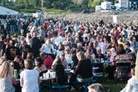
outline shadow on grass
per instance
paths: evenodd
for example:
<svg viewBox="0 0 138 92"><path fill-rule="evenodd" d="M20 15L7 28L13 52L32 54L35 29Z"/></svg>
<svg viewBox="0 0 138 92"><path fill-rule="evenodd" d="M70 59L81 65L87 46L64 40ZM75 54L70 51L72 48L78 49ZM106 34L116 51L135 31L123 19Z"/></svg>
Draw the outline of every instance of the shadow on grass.
<svg viewBox="0 0 138 92"><path fill-rule="evenodd" d="M121 89L125 87L123 86L125 86L127 82L125 81L118 81L112 80L108 80L105 78L102 79L102 78L98 79L97 78L97 83L101 83L104 87L105 88L105 92L107 92L110 88L111 90L111 92L120 92ZM83 92L80 90L70 91L69 89L66 89L61 92ZM48 89L45 88L41 91L44 92L50 92ZM57 90L51 90L51 92L58 92L57 91Z"/></svg>

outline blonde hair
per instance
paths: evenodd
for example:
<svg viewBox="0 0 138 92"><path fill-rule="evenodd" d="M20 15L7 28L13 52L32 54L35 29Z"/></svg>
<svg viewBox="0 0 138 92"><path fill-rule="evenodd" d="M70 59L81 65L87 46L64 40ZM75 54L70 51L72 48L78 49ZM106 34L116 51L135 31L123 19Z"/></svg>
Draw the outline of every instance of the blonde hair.
<svg viewBox="0 0 138 92"><path fill-rule="evenodd" d="M50 39L47 39L45 43L48 47L49 47L51 43Z"/></svg>
<svg viewBox="0 0 138 92"><path fill-rule="evenodd" d="M25 69L33 69L33 65L30 59L26 59L24 62Z"/></svg>
<svg viewBox="0 0 138 92"><path fill-rule="evenodd" d="M3 61L0 67L0 78L5 78L11 76L12 76L13 72L12 70L13 70L9 62L4 60ZM1 58L0 61L2 60Z"/></svg>
<svg viewBox="0 0 138 92"><path fill-rule="evenodd" d="M80 60L86 59L86 57L82 51L80 51L77 53L77 57L78 56L82 59Z"/></svg>

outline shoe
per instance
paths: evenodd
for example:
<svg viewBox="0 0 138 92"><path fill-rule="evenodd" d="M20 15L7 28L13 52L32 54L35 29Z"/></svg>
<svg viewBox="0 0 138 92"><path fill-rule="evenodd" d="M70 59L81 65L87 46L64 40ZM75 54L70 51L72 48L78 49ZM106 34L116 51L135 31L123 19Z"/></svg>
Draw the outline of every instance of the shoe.
<svg viewBox="0 0 138 92"><path fill-rule="evenodd" d="M75 91L75 88L73 87L71 87L70 91Z"/></svg>
<svg viewBox="0 0 138 92"><path fill-rule="evenodd" d="M110 88L107 92L112 92Z"/></svg>

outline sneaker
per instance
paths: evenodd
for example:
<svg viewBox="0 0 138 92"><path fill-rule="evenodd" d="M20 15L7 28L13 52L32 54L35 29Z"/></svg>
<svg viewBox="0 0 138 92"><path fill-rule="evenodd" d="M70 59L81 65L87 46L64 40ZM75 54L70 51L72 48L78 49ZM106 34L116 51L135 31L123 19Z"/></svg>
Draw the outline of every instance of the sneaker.
<svg viewBox="0 0 138 92"><path fill-rule="evenodd" d="M70 91L75 91L75 88L73 87L71 87Z"/></svg>

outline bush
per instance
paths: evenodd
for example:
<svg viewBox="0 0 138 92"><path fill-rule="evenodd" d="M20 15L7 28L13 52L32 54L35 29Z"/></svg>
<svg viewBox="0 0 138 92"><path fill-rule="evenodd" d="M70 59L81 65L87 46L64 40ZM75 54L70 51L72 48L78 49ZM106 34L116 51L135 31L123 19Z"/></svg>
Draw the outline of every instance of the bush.
<svg viewBox="0 0 138 92"><path fill-rule="evenodd" d="M31 13L35 13L38 9L20 9L20 12ZM40 10L40 9L39 8L39 10Z"/></svg>

